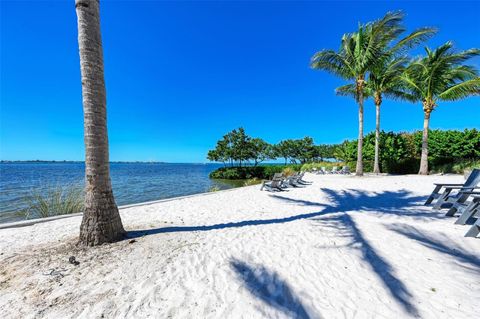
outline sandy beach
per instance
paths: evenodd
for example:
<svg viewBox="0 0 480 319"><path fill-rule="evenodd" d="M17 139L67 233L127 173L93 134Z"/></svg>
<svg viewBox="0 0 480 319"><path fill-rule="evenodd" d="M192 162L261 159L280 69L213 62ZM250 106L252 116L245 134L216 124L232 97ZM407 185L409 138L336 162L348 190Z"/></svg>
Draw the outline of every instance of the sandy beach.
<svg viewBox="0 0 480 319"><path fill-rule="evenodd" d="M259 190L259 185L164 202L121 209L122 220L129 233L129 240L84 250L75 246L81 220L79 216L25 227L0 230L0 318L386 318L477 318L480 295L480 239L463 238L468 226L453 225L454 220L421 205L435 182L463 182L463 176L374 176L359 178L351 176L320 176L307 174L305 178L311 185L274 193ZM79 265L69 263L69 256L74 256Z"/></svg>

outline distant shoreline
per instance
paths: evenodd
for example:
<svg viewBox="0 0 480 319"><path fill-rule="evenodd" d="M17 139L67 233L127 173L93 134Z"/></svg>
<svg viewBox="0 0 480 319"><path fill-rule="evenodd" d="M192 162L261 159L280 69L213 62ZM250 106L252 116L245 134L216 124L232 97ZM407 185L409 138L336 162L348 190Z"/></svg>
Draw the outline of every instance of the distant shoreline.
<svg viewBox="0 0 480 319"><path fill-rule="evenodd" d="M59 160L2 160L1 159L0 164L33 164L37 163L42 164L60 163L77 164L83 164L86 162L82 161ZM174 163L158 161L112 161L109 163L135 164L133 163L140 164L212 164L210 163Z"/></svg>

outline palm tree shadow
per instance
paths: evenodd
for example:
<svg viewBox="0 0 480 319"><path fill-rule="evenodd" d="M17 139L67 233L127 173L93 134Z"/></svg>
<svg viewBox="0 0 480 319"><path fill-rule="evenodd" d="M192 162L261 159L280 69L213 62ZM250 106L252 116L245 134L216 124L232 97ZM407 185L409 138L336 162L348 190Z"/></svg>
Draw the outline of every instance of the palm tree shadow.
<svg viewBox="0 0 480 319"><path fill-rule="evenodd" d="M126 237L128 239L150 235L158 234L162 233L181 232L204 231L218 230L232 228L238 228L252 226L256 226L285 223L303 219L307 219L325 214L322 210L318 212L308 213L290 216L288 217L271 219L249 220L241 221L237 222L223 223L210 225L192 226L175 226L158 228L143 230L136 230L128 231Z"/></svg>
<svg viewBox="0 0 480 319"><path fill-rule="evenodd" d="M373 212L379 215L393 215L413 218L414 219L437 219L445 217L443 212L411 208L417 206L422 206L426 196L416 196L411 192L404 189L396 191L367 192L356 189L347 189L339 192L330 189L322 188L321 190L326 194L332 202L336 203L340 211L344 212L349 211L362 211Z"/></svg>
<svg viewBox="0 0 480 319"><path fill-rule="evenodd" d="M363 260L367 262L372 270L383 283L394 299L410 314L414 316L418 316L418 311L412 303L412 295L404 283L400 279L396 277L392 266L380 255L376 251L367 239L363 236L362 232L357 226L355 222L349 214L345 213L341 215L322 218L315 218L316 221L327 227L332 227L340 231L342 237L351 238L350 243L346 246L361 250Z"/></svg>
<svg viewBox="0 0 480 319"><path fill-rule="evenodd" d="M379 211L383 214L391 214L408 216L414 218L440 218L444 214L429 212L420 212L404 208L416 204L419 200L423 200L423 197L414 197L407 191L375 193L371 194L357 190L349 190L338 192L328 189L320 189L330 197L331 204L327 204L304 200L293 199L279 195L271 194L270 197L290 203L321 208L321 210L316 212L294 215L287 217L270 219L250 220L209 225L189 226L176 226L139 230L128 231L126 238L132 238L163 233L178 232L201 231L206 231L253 226L258 226L291 222L296 220L307 219L331 213L350 211L350 210Z"/></svg>
<svg viewBox="0 0 480 319"><path fill-rule="evenodd" d="M286 223L304 219L313 219L321 223L332 223L343 231L343 236L352 238L350 246L359 244L364 259L381 280L390 293L409 314L417 315L418 311L412 303L412 296L408 289L395 275L391 265L377 253L370 243L365 239L362 233L348 214L324 218L320 218L332 213L364 211L374 213L409 217L415 219L431 219L442 218L444 214L424 210L412 209L411 206L418 206L425 198L421 196L415 196L407 190L401 190L396 192L388 191L377 193L362 191L354 189L339 191L323 188L322 191L327 194L330 201L329 204L305 200L292 199L287 197L274 194L269 196L282 201L298 205L315 207L318 211L281 218L258 220L248 220L210 225L192 226L179 226L167 227L144 230L129 231L126 237L131 238L154 234L175 232L210 231L223 229ZM237 264L237 269L242 269L241 264Z"/></svg>
<svg viewBox="0 0 480 319"><path fill-rule="evenodd" d="M480 257L466 252L460 247L454 243L445 235L439 235L435 236L426 234L415 227L405 224L398 224L396 225L392 225L386 226L388 229L416 241L424 246L434 250L440 253L448 255L454 258L464 266L475 272L480 273Z"/></svg>
<svg viewBox="0 0 480 319"><path fill-rule="evenodd" d="M293 318L306 319L310 318L305 308L297 296L295 296L290 286L275 271L270 271L266 268L262 266L258 267L254 267L250 266L244 262L237 260L231 260L230 265L237 275L238 279L243 283L251 294L271 307L283 312L289 317Z"/></svg>

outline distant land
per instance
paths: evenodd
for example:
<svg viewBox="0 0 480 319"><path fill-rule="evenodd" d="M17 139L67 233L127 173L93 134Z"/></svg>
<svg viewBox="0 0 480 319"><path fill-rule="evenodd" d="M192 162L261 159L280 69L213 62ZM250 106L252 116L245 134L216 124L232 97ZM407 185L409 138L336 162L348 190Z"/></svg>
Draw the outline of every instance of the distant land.
<svg viewBox="0 0 480 319"><path fill-rule="evenodd" d="M24 163L84 163L84 161L80 161L60 160L1 160L0 163L15 163L19 164ZM170 164L166 162L154 161L112 161L109 163L135 163L156 164Z"/></svg>

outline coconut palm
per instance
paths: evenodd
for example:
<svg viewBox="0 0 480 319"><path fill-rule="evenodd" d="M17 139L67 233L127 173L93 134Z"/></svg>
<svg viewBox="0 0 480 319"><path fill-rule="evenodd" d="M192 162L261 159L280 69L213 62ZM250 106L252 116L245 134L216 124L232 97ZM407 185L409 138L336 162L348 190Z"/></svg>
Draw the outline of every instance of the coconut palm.
<svg viewBox="0 0 480 319"><path fill-rule="evenodd" d="M114 241L120 239L125 233L112 191L109 170L109 161L108 142L106 122L106 96L104 78L103 52L101 39L99 13L99 0L76 0L75 4L78 21L78 36L81 71L84 118L85 164L86 183L85 192L85 204L79 239L81 244L91 246Z"/></svg>
<svg viewBox="0 0 480 319"><path fill-rule="evenodd" d="M380 63L376 63L369 72L369 76L364 88L363 93L364 98L373 98L376 109L375 149L374 162L374 168L373 172L377 174L380 173L379 156L380 124L380 109L384 96L396 99L403 98L404 93L399 88L401 82L400 77L403 72L408 59L404 57L395 57L393 56L389 59L385 59ZM355 97L356 93L355 86L351 84L347 84L336 89L336 95Z"/></svg>
<svg viewBox="0 0 480 319"><path fill-rule="evenodd" d="M341 46L338 52L331 50L323 50L317 53L312 57L311 66L314 69L325 70L348 80L352 80L355 88L355 98L358 104L359 127L357 157L356 175L363 175L363 161L362 157L363 137L363 110L367 71L368 73L376 63L398 53L405 48L418 42L426 34L431 31L427 28L419 30L409 35L387 50L392 41L398 38L404 31L401 23L403 19L403 13L399 12L389 12L381 19L364 25L360 24L357 33L346 34L342 37Z"/></svg>
<svg viewBox="0 0 480 319"><path fill-rule="evenodd" d="M393 46L384 48L385 51L382 57L370 68L367 82L363 93L364 97L372 97L376 108L375 150L374 161L374 168L373 172L377 174L380 173L379 157L380 149L379 143L380 135L380 109L384 96L394 99L408 100L409 98L400 88L402 85L400 78L405 68L408 58L402 55L403 52L426 40L435 34L437 30L435 28L425 27L416 30L400 40ZM351 96L355 96L356 93L354 85L345 85L336 89L337 95Z"/></svg>
<svg viewBox="0 0 480 319"><path fill-rule="evenodd" d="M383 60L373 66L370 72L367 85L371 96L373 97L376 111L375 145L374 166L373 172L379 175L380 171L379 158L380 149L379 145L380 135L380 110L383 100L383 96L395 99L400 99L404 98L404 93L398 88L402 86L400 78L408 61L407 57L396 57L392 56L391 58Z"/></svg>
<svg viewBox="0 0 480 319"><path fill-rule="evenodd" d="M480 49L471 49L455 53L452 42L448 42L433 50L425 47L426 56L418 58L411 63L401 77L402 82L405 86L405 96L412 101L422 102L424 114L424 118L421 159L420 165L419 174L424 175L428 174L428 138L429 124L431 113L437 106L437 101L453 101L480 94L480 79L479 74L476 68L472 66L462 64L472 57L480 55Z"/></svg>

